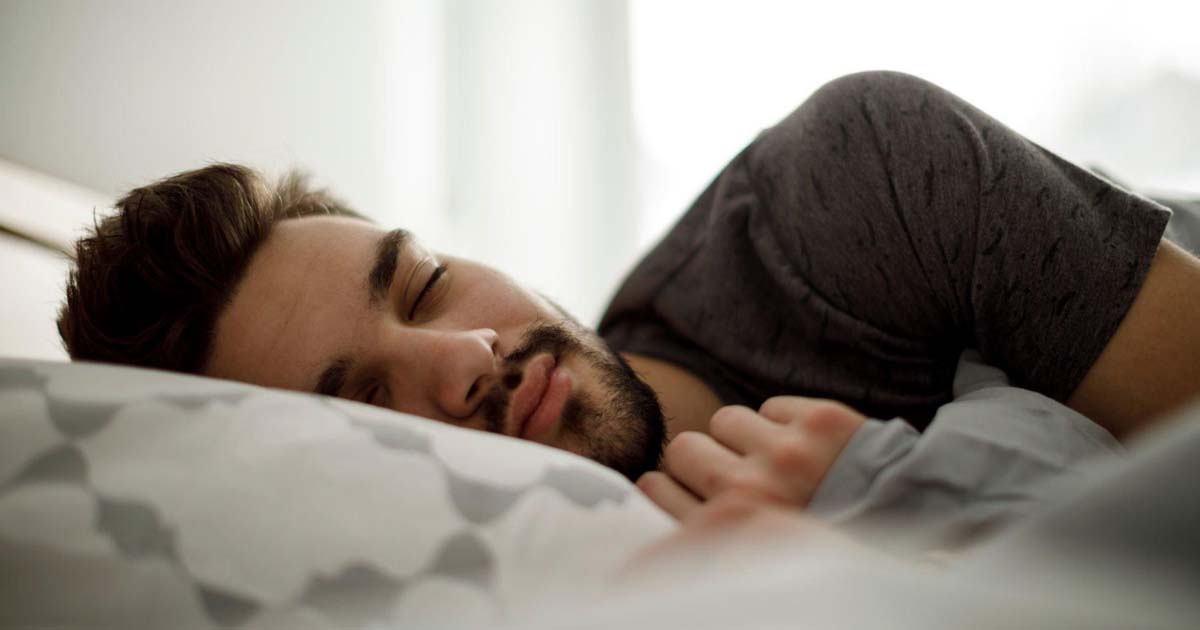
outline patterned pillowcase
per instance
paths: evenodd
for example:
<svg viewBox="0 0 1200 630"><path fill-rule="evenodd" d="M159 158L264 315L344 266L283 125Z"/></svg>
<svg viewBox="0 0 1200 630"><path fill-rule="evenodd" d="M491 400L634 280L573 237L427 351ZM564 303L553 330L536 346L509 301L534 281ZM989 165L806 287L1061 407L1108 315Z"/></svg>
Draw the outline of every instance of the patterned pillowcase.
<svg viewBox="0 0 1200 630"><path fill-rule="evenodd" d="M123 367L0 359L0 585L0 626L95 625L118 627L357 627L413 623L470 624L523 618L548 602L599 590L635 550L672 529L672 522L620 475L585 459L541 445L455 427L355 403L199 377Z"/></svg>

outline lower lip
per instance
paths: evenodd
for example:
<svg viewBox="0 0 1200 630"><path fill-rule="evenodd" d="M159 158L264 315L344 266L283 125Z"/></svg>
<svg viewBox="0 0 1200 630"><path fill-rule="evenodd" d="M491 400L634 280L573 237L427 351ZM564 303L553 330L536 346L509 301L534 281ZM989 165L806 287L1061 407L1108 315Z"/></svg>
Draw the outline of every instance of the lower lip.
<svg viewBox="0 0 1200 630"><path fill-rule="evenodd" d="M525 439L536 440L545 436L559 421L571 388L571 378L570 373L560 367L556 367L549 376L549 383L542 399L531 415L524 427L521 437Z"/></svg>

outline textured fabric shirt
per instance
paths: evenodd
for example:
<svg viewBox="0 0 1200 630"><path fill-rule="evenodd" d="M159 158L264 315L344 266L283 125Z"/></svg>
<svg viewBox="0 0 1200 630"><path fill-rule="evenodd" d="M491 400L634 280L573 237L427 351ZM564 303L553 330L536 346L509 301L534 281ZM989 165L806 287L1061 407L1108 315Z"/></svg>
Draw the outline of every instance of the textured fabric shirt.
<svg viewBox="0 0 1200 630"><path fill-rule="evenodd" d="M910 75L869 71L827 83L780 123L764 131L726 166L663 239L629 274L603 316L598 330L613 348L677 363L703 379L725 403L757 407L767 397L789 394L838 399L875 418L904 417L920 429L950 399L958 358L966 347L978 348L983 362L1000 368L1016 384L1062 402L1071 394L1108 342L1137 294L1171 215L1167 209L1056 156L943 89Z"/></svg>

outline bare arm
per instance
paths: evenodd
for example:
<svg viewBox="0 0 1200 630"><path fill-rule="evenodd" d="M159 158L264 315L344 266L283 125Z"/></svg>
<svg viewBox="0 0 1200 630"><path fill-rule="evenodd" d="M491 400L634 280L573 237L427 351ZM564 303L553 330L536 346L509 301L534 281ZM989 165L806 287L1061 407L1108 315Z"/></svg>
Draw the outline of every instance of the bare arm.
<svg viewBox="0 0 1200 630"><path fill-rule="evenodd" d="M1102 425L1115 435L1124 438L1152 424L1163 416L1177 410L1200 395L1200 260L1168 240L1163 239L1137 297L1098 359L1069 398L1066 404Z"/></svg>

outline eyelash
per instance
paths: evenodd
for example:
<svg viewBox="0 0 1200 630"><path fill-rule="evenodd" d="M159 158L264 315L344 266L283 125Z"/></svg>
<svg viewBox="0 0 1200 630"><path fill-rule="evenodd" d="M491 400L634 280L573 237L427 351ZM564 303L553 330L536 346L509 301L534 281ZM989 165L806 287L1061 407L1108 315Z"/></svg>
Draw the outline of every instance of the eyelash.
<svg viewBox="0 0 1200 630"><path fill-rule="evenodd" d="M418 295L410 311L409 316L410 321L414 317L421 302L427 293L432 290L445 274L448 268L445 264L437 266L426 284ZM378 404L373 402L376 396L383 389L382 385L376 383L364 391L361 397L362 401L369 404Z"/></svg>
<svg viewBox="0 0 1200 630"><path fill-rule="evenodd" d="M415 315L422 300L425 296L444 275L448 268L446 265L442 264L435 268L428 282L418 295L410 311L408 318L411 320Z"/></svg>

